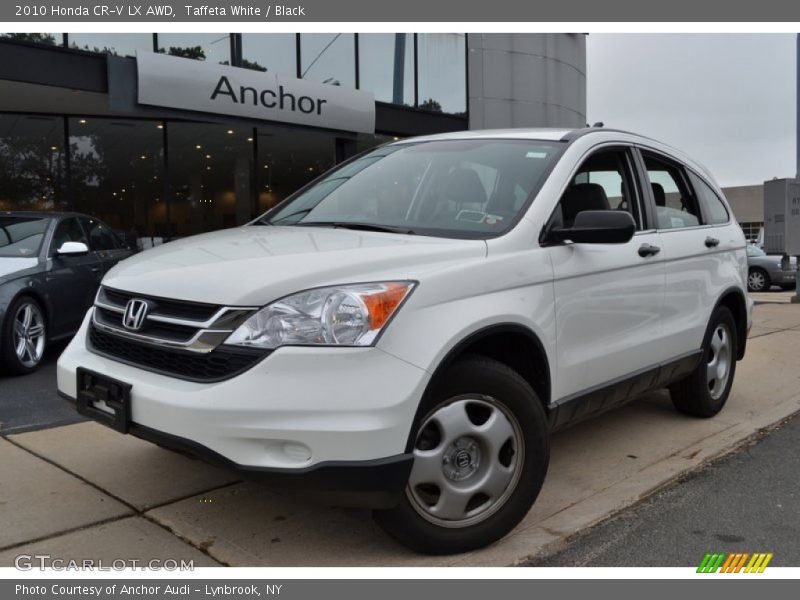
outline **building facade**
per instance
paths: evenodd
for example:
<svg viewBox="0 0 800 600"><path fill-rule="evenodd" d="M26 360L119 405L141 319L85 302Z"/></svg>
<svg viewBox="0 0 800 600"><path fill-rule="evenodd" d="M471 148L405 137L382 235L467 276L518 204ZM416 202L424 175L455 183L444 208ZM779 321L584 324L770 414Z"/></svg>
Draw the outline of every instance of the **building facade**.
<svg viewBox="0 0 800 600"><path fill-rule="evenodd" d="M579 127L585 125L586 103L585 38L579 34L190 34L54 34L10 34L0 37L0 210L75 210L98 217L143 246L178 237L244 224L337 163L371 147L402 137L475 128L530 126Z"/></svg>
<svg viewBox="0 0 800 600"><path fill-rule="evenodd" d="M741 226L748 240L756 240L764 223L764 183L759 185L737 186L722 188L737 220Z"/></svg>

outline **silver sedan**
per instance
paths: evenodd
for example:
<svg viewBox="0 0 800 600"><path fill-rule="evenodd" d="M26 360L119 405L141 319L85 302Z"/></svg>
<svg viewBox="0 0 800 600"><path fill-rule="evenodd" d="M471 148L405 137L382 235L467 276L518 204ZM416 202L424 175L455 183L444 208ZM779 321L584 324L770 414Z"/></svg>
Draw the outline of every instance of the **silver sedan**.
<svg viewBox="0 0 800 600"><path fill-rule="evenodd" d="M748 277L748 288L750 292L760 292L769 290L773 285L782 287L784 289L793 289L796 284L797 263L795 257L791 258L789 264L785 265L781 256L777 255L769 255L756 245L747 245L747 252L749 272ZM788 270L783 269L788 266Z"/></svg>

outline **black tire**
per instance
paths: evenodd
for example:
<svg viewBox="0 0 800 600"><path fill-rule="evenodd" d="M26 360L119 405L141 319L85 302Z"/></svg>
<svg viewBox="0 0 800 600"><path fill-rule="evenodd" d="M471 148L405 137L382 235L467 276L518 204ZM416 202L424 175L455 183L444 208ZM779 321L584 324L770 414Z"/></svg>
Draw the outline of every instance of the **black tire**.
<svg viewBox="0 0 800 600"><path fill-rule="evenodd" d="M20 309L26 305L32 305L42 318L44 327L43 342L45 346L47 341L46 332L46 321L44 317L44 312L40 304L33 298L29 296L20 296L11 303L6 313L4 321L0 330L0 369L7 374L22 375L31 373L37 370L41 364L43 353L35 363L31 365L23 363L17 355L14 344L14 320Z"/></svg>
<svg viewBox="0 0 800 600"><path fill-rule="evenodd" d="M749 270L748 277L748 291L753 292L764 292L769 290L772 284L769 274L763 269L759 267L754 267ZM756 281L753 281L753 275L760 276L760 279L756 277Z"/></svg>
<svg viewBox="0 0 800 600"><path fill-rule="evenodd" d="M690 375L670 387L672 402L679 412L692 416L704 418L713 417L721 411L728 399L735 375L738 344L736 325L732 314L726 306L720 306L713 312L703 343L703 358L700 363ZM730 337L730 343L728 351L728 373L723 386L720 382L718 392L714 394L717 383L709 381L709 370L715 355L712 339L716 335L720 327L724 327Z"/></svg>
<svg viewBox="0 0 800 600"><path fill-rule="evenodd" d="M470 409L484 409L483 402L516 425L514 436L520 436L524 450L512 459L503 456L501 451L496 457L498 463L512 460L514 476L495 500L484 494L489 507L460 526L447 526L433 522L420 514L425 512L409 484L398 506L392 509L373 513L377 523L391 536L402 544L420 553L433 554L448 554L468 551L488 545L510 532L528 512L538 495L546 475L549 459L549 445L547 420L540 400L529 384L516 372L498 361L480 356L472 356L455 362L442 376L423 402L412 433L416 449L429 431L420 432L421 426L427 423L429 416L460 403ZM492 461L492 453L483 449L487 453L470 466L478 473ZM445 452L454 445L446 442L443 433L433 449L442 448ZM460 453L455 455L451 468L460 463ZM482 494L473 492L467 507ZM471 481L469 474L464 480L469 487ZM459 437L457 444L466 438ZM506 444L515 444L507 439Z"/></svg>

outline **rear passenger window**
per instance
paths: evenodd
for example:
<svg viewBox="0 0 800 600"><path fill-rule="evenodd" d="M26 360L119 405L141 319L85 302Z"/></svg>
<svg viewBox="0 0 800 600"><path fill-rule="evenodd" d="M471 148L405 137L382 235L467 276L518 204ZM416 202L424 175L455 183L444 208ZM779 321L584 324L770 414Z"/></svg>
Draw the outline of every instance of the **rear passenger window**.
<svg viewBox="0 0 800 600"><path fill-rule="evenodd" d="M692 227L700 224L700 214L692 196L687 187L680 167L668 161L643 153L646 168L656 206L657 225L659 229L670 229Z"/></svg>
<svg viewBox="0 0 800 600"><path fill-rule="evenodd" d="M729 214L724 204L714 190L699 177L690 171L688 175L702 209L705 218L705 222L709 224L724 224L729 222Z"/></svg>

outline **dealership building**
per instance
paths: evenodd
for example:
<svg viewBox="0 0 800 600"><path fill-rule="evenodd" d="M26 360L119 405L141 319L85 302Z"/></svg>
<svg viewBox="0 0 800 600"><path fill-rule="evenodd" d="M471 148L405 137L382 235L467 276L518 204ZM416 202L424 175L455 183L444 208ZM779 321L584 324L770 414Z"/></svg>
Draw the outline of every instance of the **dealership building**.
<svg viewBox="0 0 800 600"><path fill-rule="evenodd" d="M403 137L459 130L526 126L580 127L586 123L586 48L583 34L310 34L256 33L80 34L5 34L0 39L0 210L74 210L97 216L119 231L153 242L243 224L337 163L378 144Z"/></svg>

